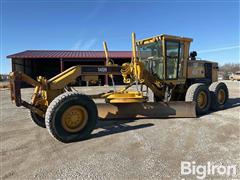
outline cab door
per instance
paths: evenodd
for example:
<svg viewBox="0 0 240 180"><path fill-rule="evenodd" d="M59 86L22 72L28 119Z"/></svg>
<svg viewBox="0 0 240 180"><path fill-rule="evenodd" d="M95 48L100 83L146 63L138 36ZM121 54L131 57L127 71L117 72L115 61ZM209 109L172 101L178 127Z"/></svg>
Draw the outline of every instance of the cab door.
<svg viewBox="0 0 240 180"><path fill-rule="evenodd" d="M181 80L183 73L183 68L184 64L183 57L183 45L181 42L177 41L170 40L166 40L165 43L165 64L166 62L165 69L165 79L168 80L175 80L180 78Z"/></svg>

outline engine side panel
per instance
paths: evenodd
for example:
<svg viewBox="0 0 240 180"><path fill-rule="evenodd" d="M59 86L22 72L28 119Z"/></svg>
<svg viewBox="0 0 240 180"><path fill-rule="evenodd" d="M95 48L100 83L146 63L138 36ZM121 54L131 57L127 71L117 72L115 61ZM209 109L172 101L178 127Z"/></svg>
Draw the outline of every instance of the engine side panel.
<svg viewBox="0 0 240 180"><path fill-rule="evenodd" d="M189 60L188 62L187 77L187 81L191 83L189 84L198 83L204 83L209 85L213 82L217 81L218 73L218 64L214 62L207 61L201 60Z"/></svg>
<svg viewBox="0 0 240 180"><path fill-rule="evenodd" d="M188 61L187 77L188 79L191 78L204 78L205 76L205 70L204 63L203 63L199 61L191 60L192 61Z"/></svg>

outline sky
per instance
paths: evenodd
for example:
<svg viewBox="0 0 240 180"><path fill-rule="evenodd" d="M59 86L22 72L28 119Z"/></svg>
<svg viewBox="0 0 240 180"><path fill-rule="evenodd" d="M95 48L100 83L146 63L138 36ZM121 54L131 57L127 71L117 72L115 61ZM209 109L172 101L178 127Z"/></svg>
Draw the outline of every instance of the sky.
<svg viewBox="0 0 240 180"><path fill-rule="evenodd" d="M230 63L240 63L240 46L239 27L240 14L239 10L240 0L200 0L187 0L172 1L162 0L100 0L43 0L1 0L1 46L0 73L9 73L11 70L11 61L5 57L8 55L27 50L103 50L102 42L107 41L109 50L131 50L131 33L135 31L137 39L141 39L161 34L166 34L189 37L194 39L191 45L191 50L196 50L198 53L198 58L217 61L219 64Z"/></svg>

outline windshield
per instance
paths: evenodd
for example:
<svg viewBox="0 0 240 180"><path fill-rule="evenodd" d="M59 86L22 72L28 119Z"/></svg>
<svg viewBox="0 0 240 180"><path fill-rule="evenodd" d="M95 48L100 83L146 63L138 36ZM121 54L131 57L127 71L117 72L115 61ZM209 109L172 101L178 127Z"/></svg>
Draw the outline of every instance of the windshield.
<svg viewBox="0 0 240 180"><path fill-rule="evenodd" d="M162 46L162 42L160 41L159 41L151 43L138 46L139 57L140 61L144 63L145 68L154 75L156 75L159 79L163 79L163 61Z"/></svg>

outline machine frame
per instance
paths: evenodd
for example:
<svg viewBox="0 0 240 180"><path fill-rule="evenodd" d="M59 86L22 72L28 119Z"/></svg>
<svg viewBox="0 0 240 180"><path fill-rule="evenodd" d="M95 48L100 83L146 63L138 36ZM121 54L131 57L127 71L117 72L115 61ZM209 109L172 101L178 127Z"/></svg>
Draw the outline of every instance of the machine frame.
<svg viewBox="0 0 240 180"><path fill-rule="evenodd" d="M113 61L110 59L106 42L103 43L106 60L105 66L74 66L53 77L48 80L44 77L40 76L35 80L23 73L18 71L10 73L11 100L15 102L16 106L23 106L30 109L32 118L35 123L42 127L46 127L51 135L62 142L70 142L79 139L84 139L88 137L95 127L98 119L138 118L147 117L151 118L182 117L196 117L199 115L206 114L210 108L214 110L223 109L228 99L228 90L226 85L221 82L217 82L217 75L218 67L216 62L195 60L196 53L189 54L190 43L192 42L192 38L173 36L164 34L142 40L136 41L135 33L132 33L132 59L130 63L125 63L121 66L115 65ZM78 92L68 85L83 75L107 75L112 79L113 89L106 93L101 93L94 95L85 95ZM139 51L140 46L149 44L154 42L161 42L162 49L163 75L162 79L153 72L153 69L147 69L146 64L152 64L155 59L149 56L144 62ZM168 42L178 42L177 67L170 66L170 70L176 70L176 78L169 79L167 76L168 71L167 66L168 61L167 46ZM21 98L21 85L22 81L35 87L30 104ZM116 89L113 76L122 74L123 81L126 85L120 89ZM149 102L148 93L150 88L154 95L154 102ZM105 103L94 103L93 98L101 98L105 99ZM182 76L178 78L178 72L180 64L182 67ZM182 44L182 55L181 60L179 53ZM201 65L200 69L193 67ZM146 85L146 90L142 87Z"/></svg>

